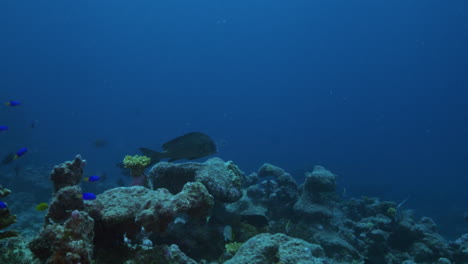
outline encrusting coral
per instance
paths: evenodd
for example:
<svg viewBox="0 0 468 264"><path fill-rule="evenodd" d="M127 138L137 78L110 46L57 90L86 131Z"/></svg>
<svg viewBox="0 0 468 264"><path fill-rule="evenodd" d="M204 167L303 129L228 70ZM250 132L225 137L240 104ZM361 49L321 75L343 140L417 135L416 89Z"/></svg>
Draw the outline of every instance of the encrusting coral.
<svg viewBox="0 0 468 264"><path fill-rule="evenodd" d="M146 187L152 189L152 184L151 182L145 173L145 168L151 163L151 159L147 156L135 155L134 156L126 155L124 158L122 164L123 162L124 167L131 170L131 175L133 178L132 185L137 185Z"/></svg>
<svg viewBox="0 0 468 264"><path fill-rule="evenodd" d="M81 182L83 175L83 171L86 161L82 159L78 154L73 161L68 161L54 167L50 178L54 183L54 196L44 222L44 227L35 239L29 243L29 247L36 257L46 263L91 264L93 256L94 221L86 212L82 211L84 204L81 198L81 188L77 185Z"/></svg>
<svg viewBox="0 0 468 264"><path fill-rule="evenodd" d="M49 224L41 231L41 235L34 240L29 245L29 247L36 256L47 263L69 263L92 264L94 229L94 220L85 212L76 210L71 213L71 217L67 219L64 224Z"/></svg>
<svg viewBox="0 0 468 264"><path fill-rule="evenodd" d="M150 164L151 160L149 157L139 155L129 156L131 155L126 155L123 160L123 164L125 168L127 168L131 169L131 172L133 177L137 177L141 176L144 172L144 169Z"/></svg>

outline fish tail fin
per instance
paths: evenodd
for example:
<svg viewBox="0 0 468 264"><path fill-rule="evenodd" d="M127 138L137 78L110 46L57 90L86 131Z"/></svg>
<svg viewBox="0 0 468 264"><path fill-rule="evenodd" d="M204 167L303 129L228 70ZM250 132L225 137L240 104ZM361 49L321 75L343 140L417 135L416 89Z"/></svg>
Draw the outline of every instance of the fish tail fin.
<svg viewBox="0 0 468 264"><path fill-rule="evenodd" d="M19 157L19 155L14 155L13 160L17 160Z"/></svg>
<svg viewBox="0 0 468 264"><path fill-rule="evenodd" d="M10 106L11 104L8 102L4 103L6 106Z"/></svg>
<svg viewBox="0 0 468 264"><path fill-rule="evenodd" d="M141 147L140 150L144 156L146 156L150 158L151 160L150 165L154 164L158 162L165 157L163 155L161 152L159 152L146 148Z"/></svg>
<svg viewBox="0 0 468 264"><path fill-rule="evenodd" d="M85 182L89 182L89 177L85 177L84 180Z"/></svg>

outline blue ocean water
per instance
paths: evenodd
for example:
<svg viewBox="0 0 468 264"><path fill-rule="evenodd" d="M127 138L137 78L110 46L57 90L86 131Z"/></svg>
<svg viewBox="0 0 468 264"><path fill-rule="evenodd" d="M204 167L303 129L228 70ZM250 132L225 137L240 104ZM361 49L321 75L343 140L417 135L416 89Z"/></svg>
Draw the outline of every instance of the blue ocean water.
<svg viewBox="0 0 468 264"><path fill-rule="evenodd" d="M200 131L210 135L218 144L218 157L235 162L248 174L266 162L285 168L301 181L304 172L319 164L338 174L339 185L350 196L368 195L399 201L409 198L406 206L435 219L444 234L456 236L468 230L463 214L467 211L468 161L468 22L466 1L388 1L350 0L314 1L309 0L199 1L24 1L2 0L0 4L0 100L21 100L22 106L0 108L0 125L9 125L10 131L0 132L1 156L27 146L30 152L16 162L24 166L35 164L54 165L73 158L78 153L88 160L88 174L107 172L110 186L121 176L115 164L127 154L137 154L140 146L159 149L162 143L191 131ZM92 143L99 139L109 142L104 148L96 148ZM13 164L0 168L4 171L13 170Z"/></svg>

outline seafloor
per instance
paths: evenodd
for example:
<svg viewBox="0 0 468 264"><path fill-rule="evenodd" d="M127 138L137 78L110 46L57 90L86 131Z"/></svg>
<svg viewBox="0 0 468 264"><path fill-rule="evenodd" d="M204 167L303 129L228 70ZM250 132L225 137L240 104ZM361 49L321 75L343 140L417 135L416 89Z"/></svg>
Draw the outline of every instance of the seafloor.
<svg viewBox="0 0 468 264"><path fill-rule="evenodd" d="M8 207L0 210L0 230L0 263L70 263L79 264L158 263L295 264L368 263L379 264L468 263L468 233L453 241L446 240L438 233L436 224L428 217L416 218L403 204L366 197L345 199L336 193L336 175L319 165L307 174L305 182L299 186L289 173L271 164L263 164L256 173L246 175L232 162L214 158L202 163L158 163L147 172L135 170L131 173L139 186L113 188L106 191L93 200L83 200L81 185L86 162L78 155L74 160L55 166L51 173L30 178L30 186L10 191L0 186L0 199L10 195ZM34 198L26 189L46 190L48 186L42 186L45 178L50 178L53 191L52 200L45 214L15 214L14 209L20 211L22 204L34 203Z"/></svg>

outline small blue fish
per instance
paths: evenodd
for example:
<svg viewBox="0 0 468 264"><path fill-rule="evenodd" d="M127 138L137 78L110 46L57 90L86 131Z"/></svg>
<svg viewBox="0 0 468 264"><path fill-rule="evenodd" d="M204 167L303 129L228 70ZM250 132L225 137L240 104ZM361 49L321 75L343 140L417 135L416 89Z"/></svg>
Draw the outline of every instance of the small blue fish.
<svg viewBox="0 0 468 264"><path fill-rule="evenodd" d="M96 199L96 195L92 193L83 193L82 196L83 200L94 200Z"/></svg>
<svg viewBox="0 0 468 264"><path fill-rule="evenodd" d="M1 201L0 202L0 209L6 209L8 207L7 204Z"/></svg>
<svg viewBox="0 0 468 264"><path fill-rule="evenodd" d="M7 106L17 106L21 105L21 102L15 100L11 100L7 102L4 104Z"/></svg>
<svg viewBox="0 0 468 264"><path fill-rule="evenodd" d="M21 148L21 149L17 151L14 157L14 159L17 159L25 154L28 150L27 148Z"/></svg>
<svg viewBox="0 0 468 264"><path fill-rule="evenodd" d="M0 131L5 131L9 130L9 127L8 126L4 126L0 125Z"/></svg>
<svg viewBox="0 0 468 264"><path fill-rule="evenodd" d="M95 175L94 175L92 176L91 176L84 178L84 181L89 182L96 182L100 180L100 177Z"/></svg>

